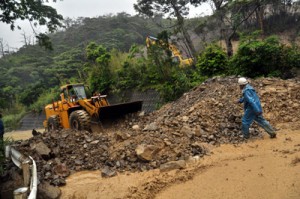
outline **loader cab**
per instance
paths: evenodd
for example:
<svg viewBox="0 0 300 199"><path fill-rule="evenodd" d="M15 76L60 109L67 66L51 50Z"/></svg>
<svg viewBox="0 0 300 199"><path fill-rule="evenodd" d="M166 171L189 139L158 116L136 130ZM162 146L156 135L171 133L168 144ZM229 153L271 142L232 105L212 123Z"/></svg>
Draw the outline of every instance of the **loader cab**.
<svg viewBox="0 0 300 199"><path fill-rule="evenodd" d="M83 84L69 84L62 87L61 88L63 94L65 99L70 102L75 102L81 99L87 99L85 89Z"/></svg>

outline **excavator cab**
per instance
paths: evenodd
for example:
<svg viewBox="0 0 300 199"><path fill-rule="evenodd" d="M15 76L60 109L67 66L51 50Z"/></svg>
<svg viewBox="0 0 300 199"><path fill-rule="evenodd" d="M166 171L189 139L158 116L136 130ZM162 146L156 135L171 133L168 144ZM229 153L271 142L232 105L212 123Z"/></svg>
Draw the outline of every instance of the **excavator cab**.
<svg viewBox="0 0 300 199"><path fill-rule="evenodd" d="M172 60L175 64L176 63L180 64L181 58L180 60L179 56L174 56L173 54L172 59Z"/></svg>

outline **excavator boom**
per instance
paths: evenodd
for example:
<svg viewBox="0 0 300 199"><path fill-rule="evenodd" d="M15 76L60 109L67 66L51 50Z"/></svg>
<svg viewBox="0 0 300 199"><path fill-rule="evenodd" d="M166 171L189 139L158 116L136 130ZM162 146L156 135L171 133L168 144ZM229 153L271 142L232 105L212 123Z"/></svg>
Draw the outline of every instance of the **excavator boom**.
<svg viewBox="0 0 300 199"><path fill-rule="evenodd" d="M172 52L172 57L173 57L175 61L176 59L178 63L179 62L180 67L183 67L192 66L194 61L193 58L183 58L183 57L180 51L176 46L172 44L166 43L164 41L160 40L159 39L152 36L148 36L146 39L146 44L147 48L150 48L151 45L160 45L164 46L168 45L169 50Z"/></svg>

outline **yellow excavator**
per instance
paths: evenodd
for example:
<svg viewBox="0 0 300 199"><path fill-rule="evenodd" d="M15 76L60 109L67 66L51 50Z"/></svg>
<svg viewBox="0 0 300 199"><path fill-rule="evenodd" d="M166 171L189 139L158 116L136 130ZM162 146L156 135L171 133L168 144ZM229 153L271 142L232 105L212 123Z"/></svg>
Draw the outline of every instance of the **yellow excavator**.
<svg viewBox="0 0 300 199"><path fill-rule="evenodd" d="M146 44L147 48L149 48L153 45L159 45L157 44L164 46L164 45L168 45L169 50L172 52L172 57L175 62L178 62L180 67L187 67L193 65L193 58L186 58L184 59L179 49L174 45L169 43L167 44L161 40L152 36L147 36L146 39Z"/></svg>
<svg viewBox="0 0 300 199"><path fill-rule="evenodd" d="M46 119L43 123L43 125L48 131L55 130L62 128L69 128L79 130L91 130L91 122L97 122L107 120L112 120L122 116L126 114L141 111L142 107L142 101L137 101L125 103L110 105L107 99L107 95L102 95L98 93L88 99L86 95L85 88L84 84L78 83L80 84L68 84L61 87L60 100L52 103L45 106Z"/></svg>

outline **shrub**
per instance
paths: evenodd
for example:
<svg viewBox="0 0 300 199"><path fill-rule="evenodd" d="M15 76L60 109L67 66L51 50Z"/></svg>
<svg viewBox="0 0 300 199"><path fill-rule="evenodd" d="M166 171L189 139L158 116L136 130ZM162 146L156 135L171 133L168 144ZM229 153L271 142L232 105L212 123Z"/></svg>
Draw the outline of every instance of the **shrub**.
<svg viewBox="0 0 300 199"><path fill-rule="evenodd" d="M294 46L290 47L284 47L284 49L283 49L286 55L286 59L285 59L288 65L293 68L293 67L298 68L300 68L300 50L298 46Z"/></svg>
<svg viewBox="0 0 300 199"><path fill-rule="evenodd" d="M177 99L184 93L191 89L192 85L190 78L187 74L184 69L174 68L173 69L171 72L171 74L168 80L161 84L159 84L157 85L157 89L160 93L161 96L164 100L166 102L172 101Z"/></svg>
<svg viewBox="0 0 300 199"><path fill-rule="evenodd" d="M132 88L137 87L139 82L138 80L140 77L140 73L138 69L131 63L127 61L125 61L122 66L124 66L119 70L117 72L117 76L116 87L123 89Z"/></svg>
<svg viewBox="0 0 300 199"><path fill-rule="evenodd" d="M209 77L217 75L225 74L227 69L228 63L227 56L225 52L223 51L221 47L215 44L211 44L205 48L204 52L201 53L198 59L196 66L198 70L202 76L207 76Z"/></svg>
<svg viewBox="0 0 300 199"><path fill-rule="evenodd" d="M44 110L45 105L46 105L53 102L54 101L58 101L56 100L60 99L59 94L59 90L56 86L56 88L51 89L47 91L45 91L41 94L40 95L36 102L32 104L29 108L29 110L34 112L38 113Z"/></svg>
<svg viewBox="0 0 300 199"><path fill-rule="evenodd" d="M248 76L246 77L270 76L281 77L288 72L289 72L293 65L295 65L300 62L295 63L295 51L281 44L280 43L278 38L274 36L270 36L264 40L259 40L255 38L250 39L245 41L241 41L241 43L239 47L236 55L231 59L230 63L230 67L229 74Z"/></svg>

